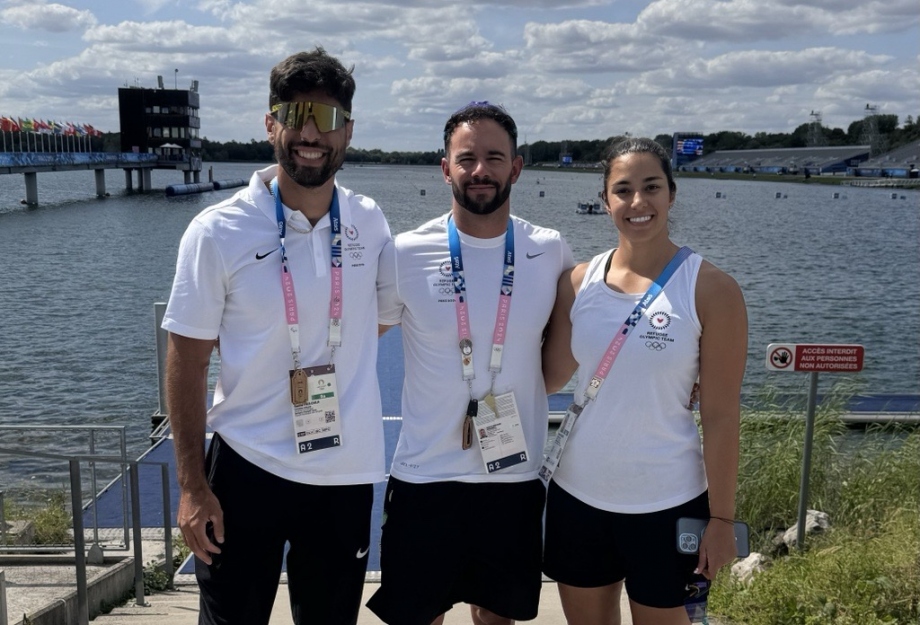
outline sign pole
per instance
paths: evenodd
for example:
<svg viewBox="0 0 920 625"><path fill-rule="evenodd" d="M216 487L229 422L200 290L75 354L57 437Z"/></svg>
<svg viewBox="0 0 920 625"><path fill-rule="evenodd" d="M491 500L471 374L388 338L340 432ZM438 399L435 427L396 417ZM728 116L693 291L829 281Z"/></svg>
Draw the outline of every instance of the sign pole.
<svg viewBox="0 0 920 625"><path fill-rule="evenodd" d="M797 548L804 551L805 534L809 491L809 484L817 398L818 372L810 372L810 383L807 404L806 425L800 486L797 529Z"/></svg>

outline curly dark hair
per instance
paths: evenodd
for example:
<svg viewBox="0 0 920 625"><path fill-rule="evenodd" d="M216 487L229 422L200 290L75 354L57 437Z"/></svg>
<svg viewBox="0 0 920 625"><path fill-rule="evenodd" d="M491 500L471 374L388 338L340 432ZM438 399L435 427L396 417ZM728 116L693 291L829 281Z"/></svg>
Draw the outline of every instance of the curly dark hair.
<svg viewBox="0 0 920 625"><path fill-rule="evenodd" d="M319 90L338 101L347 111L351 112L356 85L353 76L354 66L346 69L338 59L327 54L322 47L317 46L313 51L296 53L277 64L270 72L270 92L269 107L281 102L290 102L296 95Z"/></svg>
<svg viewBox="0 0 920 625"><path fill-rule="evenodd" d="M446 122L443 135L444 139L445 153L450 154L450 141L457 127L464 123L474 123L483 119L491 119L498 123L508 134L511 142L512 154L516 154L517 148L517 128L513 119L502 106L483 101L479 102L474 101L456 111Z"/></svg>

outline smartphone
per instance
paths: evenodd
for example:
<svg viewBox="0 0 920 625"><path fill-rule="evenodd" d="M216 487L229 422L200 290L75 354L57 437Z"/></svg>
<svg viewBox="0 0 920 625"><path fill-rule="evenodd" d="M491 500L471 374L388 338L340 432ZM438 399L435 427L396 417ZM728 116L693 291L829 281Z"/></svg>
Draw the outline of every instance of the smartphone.
<svg viewBox="0 0 920 625"><path fill-rule="evenodd" d="M681 517L677 523L677 551L686 554L694 554L698 553L701 540L709 521L704 519ZM749 529L746 523L739 521L734 521L734 532L738 557L743 558L750 555L749 534Z"/></svg>

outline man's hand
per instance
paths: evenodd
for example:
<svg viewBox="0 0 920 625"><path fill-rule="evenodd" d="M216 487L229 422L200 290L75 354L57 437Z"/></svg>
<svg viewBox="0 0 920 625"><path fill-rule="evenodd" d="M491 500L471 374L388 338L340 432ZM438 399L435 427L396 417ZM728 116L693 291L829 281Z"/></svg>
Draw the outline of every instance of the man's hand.
<svg viewBox="0 0 920 625"><path fill-rule="evenodd" d="M224 543L224 527L222 510L218 500L209 488L204 488L193 492L185 490L181 492L177 517L179 526L185 541L192 552L207 565L213 565L212 554L221 554L220 544ZM208 535L209 523L211 526L213 542Z"/></svg>

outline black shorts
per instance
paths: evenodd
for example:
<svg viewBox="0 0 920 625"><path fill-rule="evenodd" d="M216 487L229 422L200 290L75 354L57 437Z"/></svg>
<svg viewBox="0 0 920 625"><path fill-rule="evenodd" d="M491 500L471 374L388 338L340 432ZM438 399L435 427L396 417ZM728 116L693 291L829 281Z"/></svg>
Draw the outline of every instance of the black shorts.
<svg viewBox="0 0 920 625"><path fill-rule="evenodd" d="M650 513L634 514L613 513L595 508L574 497L552 481L548 489L544 559L544 573L555 581L575 587L591 588L608 585L625 579L626 590L631 600L648 607L669 608L682 606L687 595L686 585L698 577L693 574L698 562L698 555L680 554L676 548L676 528L679 517L709 518L708 492L704 493L690 501L670 509Z"/></svg>
<svg viewBox="0 0 920 625"><path fill-rule="evenodd" d="M518 620L530 620L536 618L541 587L542 515L545 499L545 488L539 480L516 483L477 483L443 482L424 484L407 483L391 477L386 490L381 550L381 586L366 605L388 625L426 625L460 601L477 605L503 617Z"/></svg>
<svg viewBox="0 0 920 625"><path fill-rule="evenodd" d="M225 541L221 546L222 552L210 567L196 558L195 567L201 593L199 623L203 625L256 625L268 623L277 592L286 542L290 545L287 557L288 588L295 623L315 623L349 625L356 623L360 607L368 557L373 486L369 484L334 486L317 486L292 482L271 474L248 462L216 434L212 440L207 459L209 482L222 507L225 527Z"/></svg>

